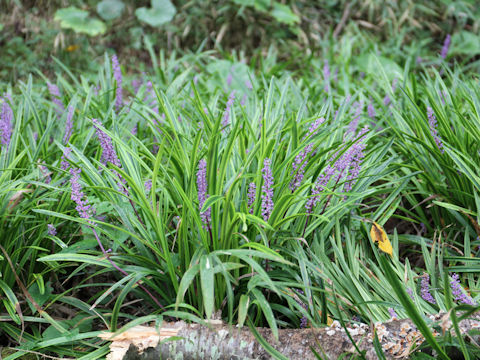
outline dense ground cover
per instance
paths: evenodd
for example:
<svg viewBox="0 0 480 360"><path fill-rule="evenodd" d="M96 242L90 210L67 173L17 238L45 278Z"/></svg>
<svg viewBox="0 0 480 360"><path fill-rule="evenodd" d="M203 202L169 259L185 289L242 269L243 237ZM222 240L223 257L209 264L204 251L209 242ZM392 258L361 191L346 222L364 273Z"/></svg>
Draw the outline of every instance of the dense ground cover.
<svg viewBox="0 0 480 360"><path fill-rule="evenodd" d="M434 338L426 326L428 315L451 310L454 325L460 312L473 309L480 301L479 176L479 96L475 57L460 58L467 35L455 33L449 41L429 45L435 50L427 52L416 43L405 47L378 46L362 33L323 40L328 51L321 57L306 57L301 67L286 66L275 49L254 56L224 55L212 51L166 55L155 51L147 39L145 43L151 66L145 74L123 64L123 59L107 53L97 73L75 71L55 58L56 75L35 75L5 86L0 109L0 246L0 333L1 345L11 348L1 355L8 359L47 356L96 359L108 353L108 345L97 338L100 330L170 319L199 320L215 317L233 324L289 328L326 326L333 319L366 323L411 317L428 340L411 357L427 358L433 349L442 358L459 350L466 358L479 356L475 343L447 333ZM374 222L387 231L390 240L375 244Z"/></svg>

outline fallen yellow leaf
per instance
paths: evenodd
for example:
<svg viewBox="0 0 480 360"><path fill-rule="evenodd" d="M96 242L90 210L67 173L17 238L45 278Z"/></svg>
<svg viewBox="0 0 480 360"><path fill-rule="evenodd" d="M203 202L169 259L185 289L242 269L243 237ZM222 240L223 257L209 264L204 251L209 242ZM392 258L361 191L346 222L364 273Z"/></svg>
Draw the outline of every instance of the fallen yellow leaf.
<svg viewBox="0 0 480 360"><path fill-rule="evenodd" d="M375 244L375 242L378 242L379 249L387 253L392 256L393 254L393 249L391 244L387 236L387 235L381 226L375 222L373 222L372 229L371 227L370 235Z"/></svg>

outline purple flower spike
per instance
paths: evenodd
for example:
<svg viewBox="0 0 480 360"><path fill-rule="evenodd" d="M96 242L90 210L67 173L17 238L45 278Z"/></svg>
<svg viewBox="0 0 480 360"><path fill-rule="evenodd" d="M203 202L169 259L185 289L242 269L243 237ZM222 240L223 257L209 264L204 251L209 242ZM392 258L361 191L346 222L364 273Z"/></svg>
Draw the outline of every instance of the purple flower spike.
<svg viewBox="0 0 480 360"><path fill-rule="evenodd" d="M429 276L428 274L424 274L424 275L421 282L421 296L424 300L433 304L436 304L436 302L430 292L430 283Z"/></svg>
<svg viewBox="0 0 480 360"><path fill-rule="evenodd" d="M96 130L97 136L99 138L102 149L102 162L105 166L109 162L118 167L122 166L121 165L113 145L110 137L99 128L104 125L97 119L92 119L92 121Z"/></svg>
<svg viewBox="0 0 480 360"><path fill-rule="evenodd" d="M373 120L374 118L375 120L376 115L376 111L372 102L371 101L367 107L368 116Z"/></svg>
<svg viewBox="0 0 480 360"><path fill-rule="evenodd" d="M438 126L437 121L432 108L431 107L427 107L427 114L430 130L431 136L433 137L436 144L441 153L444 153L443 144L441 138L439 137L437 128Z"/></svg>
<svg viewBox="0 0 480 360"><path fill-rule="evenodd" d="M64 151L63 154L61 158L61 161L60 168L65 171L71 166L67 160L69 159L69 155L72 151L71 148L67 147L63 149L65 150Z"/></svg>
<svg viewBox="0 0 480 360"><path fill-rule="evenodd" d="M448 52L451 41L451 36L452 35L448 34L445 39L441 50L441 54L440 55L442 59L446 59Z"/></svg>
<svg viewBox="0 0 480 360"><path fill-rule="evenodd" d="M226 105L223 117L222 126L222 127L226 127L229 123L229 121L230 111L234 103L235 97L235 91L233 90L230 94L227 102Z"/></svg>
<svg viewBox="0 0 480 360"><path fill-rule="evenodd" d="M65 110L64 105L61 99L61 95L58 86L49 82L48 81L47 85L52 101L57 107L56 111L58 115L61 115L64 111Z"/></svg>
<svg viewBox="0 0 480 360"><path fill-rule="evenodd" d="M309 199L306 204L306 210L308 214L312 213L314 208L320 199L320 194L324 189L328 183L335 172L335 168L328 164L324 171L317 179L312 189L312 195Z"/></svg>
<svg viewBox="0 0 480 360"><path fill-rule="evenodd" d="M82 190L82 186L79 182L80 178L81 169L77 168L73 168L69 170L71 175L70 181L71 187L71 199L77 204L76 209L80 217L86 219L90 219L94 211L92 207L88 204L88 200L86 199L85 195Z"/></svg>
<svg viewBox="0 0 480 360"><path fill-rule="evenodd" d="M254 210L252 205L255 203L256 195L256 186L255 182L251 182L249 185L247 196L248 198L248 203L249 213L252 214L253 214L253 210Z"/></svg>
<svg viewBox="0 0 480 360"><path fill-rule="evenodd" d="M451 282L450 282L452 293L453 296L456 301L469 305L475 306L476 304L470 297L465 294L459 280L459 275L455 273L453 273Z"/></svg>
<svg viewBox="0 0 480 360"><path fill-rule="evenodd" d="M68 108L67 118L66 120L65 131L63 139L63 143L66 144L68 143L72 134L73 126L73 122L72 120L75 108L74 110L74 108L71 104Z"/></svg>
<svg viewBox="0 0 480 360"><path fill-rule="evenodd" d="M268 221L272 212L274 206L273 199L273 185L274 181L271 169L271 160L267 158L264 161L264 166L262 170L263 178L262 193L261 198L262 196L262 215L264 220Z"/></svg>
<svg viewBox="0 0 480 360"><path fill-rule="evenodd" d="M302 141L303 141L308 138L315 136L318 132L319 130L319 126L326 120L323 118L318 118L312 123L311 124L307 132L303 138L302 137Z"/></svg>
<svg viewBox="0 0 480 360"><path fill-rule="evenodd" d="M391 318L396 319L398 318L398 316L394 310L393 308L388 308L388 311L391 317Z"/></svg>
<svg viewBox="0 0 480 360"><path fill-rule="evenodd" d="M291 176L294 176L289 186L290 190L293 192L299 187L302 181L304 176L305 168L308 162L307 157L313 150L313 145L314 144L310 143L296 156L294 161L292 165L293 170L292 171Z"/></svg>
<svg viewBox="0 0 480 360"><path fill-rule="evenodd" d="M117 57L114 53L111 58L112 63L113 75L116 82L116 99L115 106L117 111L119 111L123 104L123 100L122 79L122 75L120 65Z"/></svg>
<svg viewBox="0 0 480 360"><path fill-rule="evenodd" d="M55 236L57 232L55 226L52 224L47 224L48 231L48 235L53 236Z"/></svg>
<svg viewBox="0 0 480 360"><path fill-rule="evenodd" d="M207 193L207 163L205 159L201 159L198 166L197 177L197 183L199 206L199 210L201 210L205 202L209 196ZM209 208L205 211L200 213L200 216L205 226L208 227L211 221L211 209Z"/></svg>
<svg viewBox="0 0 480 360"><path fill-rule="evenodd" d="M329 84L330 80L331 73L329 65L328 60L325 60L324 62L323 71L323 75L325 83L324 88L325 91L328 92L330 88Z"/></svg>
<svg viewBox="0 0 480 360"><path fill-rule="evenodd" d="M6 146L7 150L10 143L11 138L13 129L12 128L13 115L13 111L10 106L12 102L12 98L9 94L5 93L3 98L3 102L1 110L0 119L0 132L1 138L0 140L2 145Z"/></svg>
<svg viewBox="0 0 480 360"><path fill-rule="evenodd" d="M147 193L151 191L152 184L152 180L150 179L146 181L145 182L144 184L145 190Z"/></svg>

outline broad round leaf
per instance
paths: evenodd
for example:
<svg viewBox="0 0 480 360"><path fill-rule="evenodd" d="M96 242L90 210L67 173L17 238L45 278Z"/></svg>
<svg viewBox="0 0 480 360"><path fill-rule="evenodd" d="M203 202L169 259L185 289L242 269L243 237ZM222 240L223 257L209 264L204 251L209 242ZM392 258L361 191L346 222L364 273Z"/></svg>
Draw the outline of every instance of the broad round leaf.
<svg viewBox="0 0 480 360"><path fill-rule="evenodd" d="M168 0L157 0L152 2L153 7L149 9L145 7L138 8L135 12L135 14L140 21L144 22L153 27L157 27L170 21L171 21L176 13L176 9L174 5Z"/></svg>
<svg viewBox="0 0 480 360"><path fill-rule="evenodd" d="M97 4L97 12L101 18L108 21L113 20L117 18L121 15L123 11L125 6L123 2L119 0L103 0Z"/></svg>
<svg viewBox="0 0 480 360"><path fill-rule="evenodd" d="M88 12L77 8L73 6L68 8L57 10L54 17L54 21L60 21L61 28L70 29L78 33L84 33L91 36L102 34L106 31L106 26L102 21L95 19L89 18Z"/></svg>

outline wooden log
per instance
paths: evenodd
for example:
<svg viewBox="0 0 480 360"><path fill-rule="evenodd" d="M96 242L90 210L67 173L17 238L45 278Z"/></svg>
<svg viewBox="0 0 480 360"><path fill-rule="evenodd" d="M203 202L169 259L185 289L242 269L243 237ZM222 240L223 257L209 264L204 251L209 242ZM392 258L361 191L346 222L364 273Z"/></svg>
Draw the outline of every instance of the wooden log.
<svg viewBox="0 0 480 360"><path fill-rule="evenodd" d="M212 359L270 359L268 352L261 346L247 327L239 328L224 324L218 324L206 326L178 322L174 323L164 323L157 331L154 327L138 326L112 338L112 333L106 332L100 335L101 339L113 341L110 347L111 353L107 356L107 360ZM277 342L269 328L257 328L258 332L278 351L288 358L305 360L316 359L310 348L313 348L326 359L337 359L341 354L348 353L352 354L357 351L344 330L336 320L331 326L323 328L293 329L280 329ZM374 324L371 329L367 324L348 324L347 329L360 350L365 352L366 359L373 360L378 358L373 345L374 333L376 333L387 359L408 359L414 349L425 340L410 320L393 319L387 322ZM480 316L464 320L460 323L462 334L474 329L480 330ZM439 314L430 318L444 331L449 331L451 325L448 320L448 314ZM179 340L163 341L171 337L181 338ZM433 330L435 335L440 335L437 330Z"/></svg>

